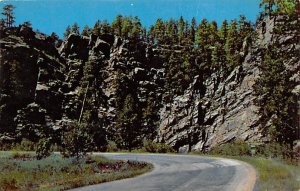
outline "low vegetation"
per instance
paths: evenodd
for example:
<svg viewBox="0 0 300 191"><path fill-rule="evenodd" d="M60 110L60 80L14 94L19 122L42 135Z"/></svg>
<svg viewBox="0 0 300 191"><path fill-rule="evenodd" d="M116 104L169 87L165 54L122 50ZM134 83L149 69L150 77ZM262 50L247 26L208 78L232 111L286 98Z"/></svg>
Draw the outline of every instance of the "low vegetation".
<svg viewBox="0 0 300 191"><path fill-rule="evenodd" d="M287 164L287 163L280 160L272 159L248 157L232 157L236 159L244 161L252 165L257 170L258 174L258 189L261 191L266 191L270 190L275 191L284 191L282 190L291 191L298 191L300 188L300 163L296 165Z"/></svg>
<svg viewBox="0 0 300 191"><path fill-rule="evenodd" d="M128 161L120 161L112 160L98 156L92 157L86 157L78 159L76 158L63 158L58 155L51 155L51 156L41 160L37 160L33 154L15 152L14 154L2 153L0 156L0 190L64 190L81 186L105 182L136 176L151 170L152 165L140 162Z"/></svg>
<svg viewBox="0 0 300 191"><path fill-rule="evenodd" d="M170 146L165 144L159 143L155 143L151 141L144 141L143 148L143 149L145 152L154 153L170 153L174 152L174 149Z"/></svg>

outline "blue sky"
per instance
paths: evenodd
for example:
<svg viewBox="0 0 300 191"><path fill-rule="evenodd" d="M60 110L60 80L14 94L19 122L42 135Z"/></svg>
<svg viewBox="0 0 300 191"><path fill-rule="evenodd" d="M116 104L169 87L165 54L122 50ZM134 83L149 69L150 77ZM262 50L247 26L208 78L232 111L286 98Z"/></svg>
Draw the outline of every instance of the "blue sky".
<svg viewBox="0 0 300 191"><path fill-rule="evenodd" d="M38 29L42 32L49 34L54 31L61 37L68 24L71 25L75 22L77 22L81 28L87 24L92 28L97 19L103 20L106 19L110 22L114 19L117 14L137 16L141 19L143 25L148 27L152 24L154 24L157 18L161 18L165 20L172 18L178 19L182 15L186 19L190 21L193 16L195 17L198 23L199 23L201 19L206 18L210 21L214 20L220 23L225 19L230 20L237 18L241 15L245 15L246 17L254 22L259 11L259 0L0 0L1 8L5 4L12 4L16 6L15 12L17 24L22 23L25 21L30 21L35 29Z"/></svg>

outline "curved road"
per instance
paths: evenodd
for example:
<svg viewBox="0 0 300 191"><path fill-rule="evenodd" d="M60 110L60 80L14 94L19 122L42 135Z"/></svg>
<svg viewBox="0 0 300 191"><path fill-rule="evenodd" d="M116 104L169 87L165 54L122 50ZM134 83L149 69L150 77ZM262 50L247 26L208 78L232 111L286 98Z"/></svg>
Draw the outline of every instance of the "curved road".
<svg viewBox="0 0 300 191"><path fill-rule="evenodd" d="M144 161L154 164L154 170L138 177L89 186L73 189L73 191L253 191L256 179L256 172L251 166L245 163L234 160L198 156L178 155L141 154L98 154L112 159Z"/></svg>

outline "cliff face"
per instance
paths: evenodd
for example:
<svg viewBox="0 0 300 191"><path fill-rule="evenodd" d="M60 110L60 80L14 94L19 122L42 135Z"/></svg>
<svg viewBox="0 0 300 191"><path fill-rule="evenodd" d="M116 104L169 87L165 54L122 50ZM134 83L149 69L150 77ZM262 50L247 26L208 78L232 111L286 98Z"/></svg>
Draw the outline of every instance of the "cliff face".
<svg viewBox="0 0 300 191"><path fill-rule="evenodd" d="M266 133L267 126L262 127L259 122L260 117L258 113L259 109L254 103L256 97L254 91L254 84L260 77L261 72L260 67L264 51L275 44L279 46L281 51L291 55L290 59L284 61L285 67L290 76L289 80L295 84L293 92L299 96L300 92L299 87L300 77L300 63L299 54L300 50L299 41L299 27L291 28L286 22L288 18L284 16L279 16L275 18L267 18L258 23L256 31L258 37L247 50L247 54L242 65L235 68L228 77L224 78L224 74L221 70L214 73L203 83L205 91L199 89L199 76L195 77L193 82L183 95L177 96L170 106L166 105L162 108L160 113L161 119L159 130L159 136L169 144L178 148L182 152L193 150L208 150L218 145L236 140L240 140L248 142L264 142L268 141L268 136ZM277 26L283 26L286 25L279 35L274 31Z"/></svg>
<svg viewBox="0 0 300 191"><path fill-rule="evenodd" d="M92 86L98 90L90 96L92 101L91 108L97 116L105 121L107 129L112 132L115 127L117 116L117 95L135 92L140 107L146 108L150 97L154 108L157 112L152 125L157 133L154 141L164 142L183 152L189 150L208 150L218 145L235 140L254 141L266 141L267 136L263 133L264 129L259 125L258 109L253 102L256 98L253 91L253 86L260 75L259 65L261 64L263 50L275 42L280 42L285 50L299 52L299 35L296 30L284 32L284 35L277 36L272 33L274 26L274 19L267 19L258 23L257 28L258 37L249 48L245 42L244 51L240 54L245 54L245 60L228 75L221 69L217 70L204 80L201 75L192 76L193 82L185 89L183 94L174 94L171 101L165 102L169 91L165 91L166 79L166 66L170 52L173 51L177 54L182 54L180 46L178 50L171 50L166 47L155 47L143 42L135 43L110 35L83 37L71 35L63 42L59 49L55 49L55 42L51 38L35 32L25 27L14 29L14 34L7 32L1 35L0 96L0 132L3 140L13 138L28 137L35 139L44 134L58 132L72 120L79 120L83 104L85 90ZM291 72L291 79L299 83L299 54L286 62L286 69ZM87 84L84 83L83 76L88 69L96 78ZM142 126L149 127L149 120L143 119ZM284 18L277 18L276 23L283 22ZM125 92L117 92L121 85ZM298 85L295 89L295 93L299 93Z"/></svg>

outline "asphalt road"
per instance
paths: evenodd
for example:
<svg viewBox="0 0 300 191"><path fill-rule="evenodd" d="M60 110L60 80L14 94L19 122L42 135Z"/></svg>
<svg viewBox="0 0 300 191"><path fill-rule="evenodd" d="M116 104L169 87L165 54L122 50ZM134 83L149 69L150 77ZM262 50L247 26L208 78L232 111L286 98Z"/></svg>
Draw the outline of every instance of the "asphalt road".
<svg viewBox="0 0 300 191"><path fill-rule="evenodd" d="M212 158L206 157L182 155L168 155L146 154L99 154L113 159L145 161L154 164L154 170L138 177L89 186L73 189L73 191L249 191L254 189L256 178L256 172L251 166L245 163L229 159Z"/></svg>

